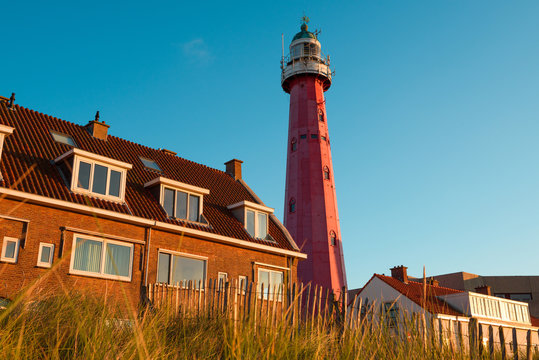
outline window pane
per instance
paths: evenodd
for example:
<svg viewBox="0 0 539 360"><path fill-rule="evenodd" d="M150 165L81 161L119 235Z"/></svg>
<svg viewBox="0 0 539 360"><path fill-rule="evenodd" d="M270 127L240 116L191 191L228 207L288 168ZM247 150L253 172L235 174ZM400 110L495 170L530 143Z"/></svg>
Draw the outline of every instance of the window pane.
<svg viewBox="0 0 539 360"><path fill-rule="evenodd" d="M107 182L108 168L104 166L97 164L95 164L94 169L94 175L93 179L92 192L105 195L106 193L106 186Z"/></svg>
<svg viewBox="0 0 539 360"><path fill-rule="evenodd" d="M176 202L177 200L176 207L176 217L179 218L183 219L187 219L187 202L188 194L184 192L178 191L176 193Z"/></svg>
<svg viewBox="0 0 539 360"><path fill-rule="evenodd" d="M121 276L126 277L130 277L129 267L131 260L131 247L115 244L110 243L106 245L105 264L104 274Z"/></svg>
<svg viewBox="0 0 539 360"><path fill-rule="evenodd" d="M164 194L164 202L163 206L168 216L174 216L174 190L169 189L165 187Z"/></svg>
<svg viewBox="0 0 539 360"><path fill-rule="evenodd" d="M255 215L254 211L248 210L246 212L246 228L248 233L252 236L254 236L255 228Z"/></svg>
<svg viewBox="0 0 539 360"><path fill-rule="evenodd" d="M79 164L78 183L78 187L88 190L89 190L91 164L84 162L81 161Z"/></svg>
<svg viewBox="0 0 539 360"><path fill-rule="evenodd" d="M159 252L159 256L158 263L159 261L158 273L157 282L160 283L169 283L170 264L170 260L171 256L170 254L160 253Z"/></svg>
<svg viewBox="0 0 539 360"><path fill-rule="evenodd" d="M74 258L73 269L78 270L91 272L98 273L100 272L101 258L102 248L102 243L99 241L77 238L75 250L75 254Z"/></svg>
<svg viewBox="0 0 539 360"><path fill-rule="evenodd" d="M141 158L140 159L144 165L146 167L150 169L156 170L161 172L162 171L155 161L149 159Z"/></svg>
<svg viewBox="0 0 539 360"><path fill-rule="evenodd" d="M51 247L49 246L43 246L42 249L41 255L40 262L46 263L50 263L51 255Z"/></svg>
<svg viewBox="0 0 539 360"><path fill-rule="evenodd" d="M182 281L187 281L191 280L196 282L197 286L199 280L204 282L205 278L205 261L203 260L196 259L179 256L173 256L173 272L172 270L173 277L172 282L175 283Z"/></svg>
<svg viewBox="0 0 539 360"><path fill-rule="evenodd" d="M268 298L270 282L270 275L268 271L260 270L258 274L258 282L259 292L262 290L260 286L264 286L263 290L264 296L263 298L266 299Z"/></svg>
<svg viewBox="0 0 539 360"><path fill-rule="evenodd" d="M115 196L118 197L120 196L120 190L121 172L115 171L116 170L111 170L109 188L109 195Z"/></svg>
<svg viewBox="0 0 539 360"><path fill-rule="evenodd" d="M5 252L5 257L8 258L15 258L15 252L17 243L14 241L7 241Z"/></svg>
<svg viewBox="0 0 539 360"><path fill-rule="evenodd" d="M194 195L190 195L189 198L189 220L192 221L198 221L199 219L199 197Z"/></svg>
<svg viewBox="0 0 539 360"><path fill-rule="evenodd" d="M257 237L263 239L265 239L267 235L267 214L259 213L258 216L258 230Z"/></svg>
<svg viewBox="0 0 539 360"><path fill-rule="evenodd" d="M76 145L74 141L71 137L67 135L54 132L51 132L52 135L55 141L58 142L66 144L72 146L76 147Z"/></svg>

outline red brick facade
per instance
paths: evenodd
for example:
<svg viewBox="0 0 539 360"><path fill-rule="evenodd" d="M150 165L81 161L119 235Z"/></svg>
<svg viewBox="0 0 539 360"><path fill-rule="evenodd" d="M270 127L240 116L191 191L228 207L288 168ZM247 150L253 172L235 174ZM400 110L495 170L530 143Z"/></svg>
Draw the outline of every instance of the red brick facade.
<svg viewBox="0 0 539 360"><path fill-rule="evenodd" d="M20 239L17 263L0 262L0 297L11 299L17 294L28 289L35 293L71 291L75 290L112 299L128 298L133 305L142 299L145 284L157 282L158 250L167 250L206 258L206 279L216 279L219 272L226 272L230 281L244 275L251 281L257 281L257 269L269 265L282 269L286 281L295 281L298 260L304 257L282 225L271 216L268 226L268 233L274 240L269 242L249 237L243 225L226 206L241 201L257 202L257 198L250 189L226 173L193 163L169 154L130 143L131 149L126 149L122 144L114 145L118 140L110 135L102 146L115 148L104 155L125 162L125 157L139 151L144 157L158 159L163 172L157 175L133 166L127 173L126 203L120 206L95 198L70 195L69 187L57 174L58 170L53 163L54 158L65 151L64 145L55 151L57 144L33 132L46 126L56 131L60 124L65 128L66 122L18 107L12 113L0 100L0 123L15 128L14 133L4 139L4 150L0 161L3 180L0 184L0 245L6 236ZM70 273L71 256L75 233L133 244L131 281L113 280ZM146 180L160 176L210 190L210 195L203 197L204 215L209 221L206 227L167 217L155 196L143 186ZM54 253L52 269L37 267L40 243L54 244ZM99 152L103 149L85 145L85 141L92 142L91 134L78 132L82 126L67 123L77 135L76 142L83 150ZM42 148L54 150L47 157L34 155ZM28 146L17 146L22 138ZM39 122L45 116L47 124ZM29 111L31 116L21 116Z"/></svg>

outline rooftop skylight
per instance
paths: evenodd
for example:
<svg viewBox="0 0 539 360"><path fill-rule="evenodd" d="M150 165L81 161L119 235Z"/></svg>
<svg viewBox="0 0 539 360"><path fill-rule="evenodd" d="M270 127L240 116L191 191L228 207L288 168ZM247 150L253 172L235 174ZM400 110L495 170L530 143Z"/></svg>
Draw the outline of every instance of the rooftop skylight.
<svg viewBox="0 0 539 360"><path fill-rule="evenodd" d="M56 142L62 143L70 146L77 147L77 145L74 141L71 136L54 131L50 130L51 134Z"/></svg>
<svg viewBox="0 0 539 360"><path fill-rule="evenodd" d="M157 171L162 172L161 168L158 165L154 160L149 159L141 157L140 158L140 159L146 168Z"/></svg>

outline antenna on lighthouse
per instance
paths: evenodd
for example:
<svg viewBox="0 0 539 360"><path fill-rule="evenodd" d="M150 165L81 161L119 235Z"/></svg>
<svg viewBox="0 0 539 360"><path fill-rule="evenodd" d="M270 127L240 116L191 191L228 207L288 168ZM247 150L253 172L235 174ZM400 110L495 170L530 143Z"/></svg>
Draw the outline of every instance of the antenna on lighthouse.
<svg viewBox="0 0 539 360"><path fill-rule="evenodd" d="M282 40L282 52L281 65L281 69L285 68L284 67L284 56L285 58L284 51L284 33L281 34Z"/></svg>

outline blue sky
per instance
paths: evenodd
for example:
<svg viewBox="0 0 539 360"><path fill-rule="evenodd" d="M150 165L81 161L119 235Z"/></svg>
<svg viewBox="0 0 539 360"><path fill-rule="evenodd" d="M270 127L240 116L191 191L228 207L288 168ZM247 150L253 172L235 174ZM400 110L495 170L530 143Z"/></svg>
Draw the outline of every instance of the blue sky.
<svg viewBox="0 0 539 360"><path fill-rule="evenodd" d="M3 5L0 95L9 96L14 90L19 104L83 125L100 109L102 119L111 125L110 133L157 148L162 147L176 151L181 156L222 170L230 158L244 159L244 178L269 206L275 207L279 219L283 212L289 96L280 89L281 32L287 46L298 29L304 13L311 18L310 28L323 30L319 38L324 52L330 54L336 74L326 99L337 192L349 288L362 286L373 273L388 273L391 266L405 264L413 275L420 275L424 264L429 274L465 271L487 275L538 274L539 230L539 21L539 1L386 1L341 2L317 1L229 2L99 2L8 2Z"/></svg>

